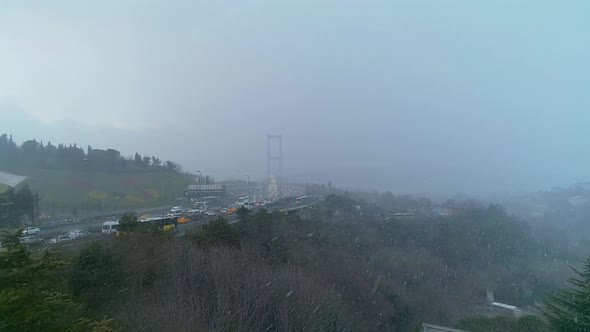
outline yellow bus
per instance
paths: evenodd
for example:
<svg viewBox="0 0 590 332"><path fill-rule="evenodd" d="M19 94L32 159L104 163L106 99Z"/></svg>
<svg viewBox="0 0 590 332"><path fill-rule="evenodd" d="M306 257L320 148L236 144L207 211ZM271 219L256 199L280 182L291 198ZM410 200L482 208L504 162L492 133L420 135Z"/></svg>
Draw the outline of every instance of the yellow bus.
<svg viewBox="0 0 590 332"><path fill-rule="evenodd" d="M162 217L158 218L152 218L145 220L147 221L145 222L149 224L149 226L154 226L165 231L172 230L178 225L179 218L177 217Z"/></svg>

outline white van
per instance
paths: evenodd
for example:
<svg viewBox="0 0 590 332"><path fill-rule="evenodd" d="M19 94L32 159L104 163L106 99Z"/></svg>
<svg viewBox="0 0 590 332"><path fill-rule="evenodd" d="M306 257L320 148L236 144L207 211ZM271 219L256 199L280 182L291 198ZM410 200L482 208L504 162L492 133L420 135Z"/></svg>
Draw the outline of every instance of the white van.
<svg viewBox="0 0 590 332"><path fill-rule="evenodd" d="M102 232L103 234L107 234L116 233L119 222L117 221L107 221L103 223L102 228Z"/></svg>

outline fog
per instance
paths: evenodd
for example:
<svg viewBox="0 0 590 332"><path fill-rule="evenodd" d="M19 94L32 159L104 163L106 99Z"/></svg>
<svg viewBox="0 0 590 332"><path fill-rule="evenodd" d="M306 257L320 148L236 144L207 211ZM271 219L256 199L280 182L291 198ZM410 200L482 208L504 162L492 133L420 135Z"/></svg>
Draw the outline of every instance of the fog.
<svg viewBox="0 0 590 332"><path fill-rule="evenodd" d="M114 147L127 156L137 151L180 162L186 170L200 170L220 179L246 173L260 178L266 174L266 134L282 134L285 176L293 181L333 182L336 186L390 190L394 192L463 192L476 194L507 190L534 190L588 180L590 101L589 93L590 23L586 18L590 5L585 1L330 1L295 1L281 2L247 1L241 2L151 1L86 3L58 1L28 5L18 1L0 4L0 132L11 132L18 142L31 138L55 142L69 142L101 148Z"/></svg>

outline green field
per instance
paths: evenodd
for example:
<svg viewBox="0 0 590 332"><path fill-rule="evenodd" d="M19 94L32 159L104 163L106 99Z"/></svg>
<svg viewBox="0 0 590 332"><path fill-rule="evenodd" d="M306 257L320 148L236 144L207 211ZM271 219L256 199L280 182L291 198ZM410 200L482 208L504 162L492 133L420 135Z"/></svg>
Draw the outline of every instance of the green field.
<svg viewBox="0 0 590 332"><path fill-rule="evenodd" d="M8 189L9 188L10 188L9 186L4 184L0 183L0 193L2 193Z"/></svg>
<svg viewBox="0 0 590 332"><path fill-rule="evenodd" d="M29 178L23 182L29 184L32 190L39 193L41 211L43 215L55 216L62 215L84 215L98 212L152 207L172 204L184 191L191 180L189 176L175 172L159 171L143 171L110 173L96 171L35 169L21 172Z"/></svg>

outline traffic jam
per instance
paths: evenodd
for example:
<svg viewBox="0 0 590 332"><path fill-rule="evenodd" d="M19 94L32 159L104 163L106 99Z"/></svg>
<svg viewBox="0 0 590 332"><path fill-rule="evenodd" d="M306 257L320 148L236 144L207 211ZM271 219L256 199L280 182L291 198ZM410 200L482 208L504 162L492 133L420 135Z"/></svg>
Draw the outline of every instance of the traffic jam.
<svg viewBox="0 0 590 332"><path fill-rule="evenodd" d="M242 207L250 210L270 206L276 207L277 199L270 198L258 201L255 196L249 196L242 192L236 192L234 199L221 201L213 196L211 199L185 198L189 206L188 208L181 206L174 206L164 211L155 209L155 213L137 215L138 227L153 227L167 231L182 229L187 229L177 226L190 225L196 225L208 222L219 217L227 218L230 223L237 221L236 212ZM20 238L22 243L29 245L54 245L60 243L67 245L68 241L110 234L119 235L123 233L119 228L122 215L115 218L98 220L82 223L72 223L72 229L64 231L67 226L51 227L42 230L38 227L27 227L23 230ZM300 196L294 201L298 204L306 200L307 196ZM235 200L233 203L228 203Z"/></svg>

